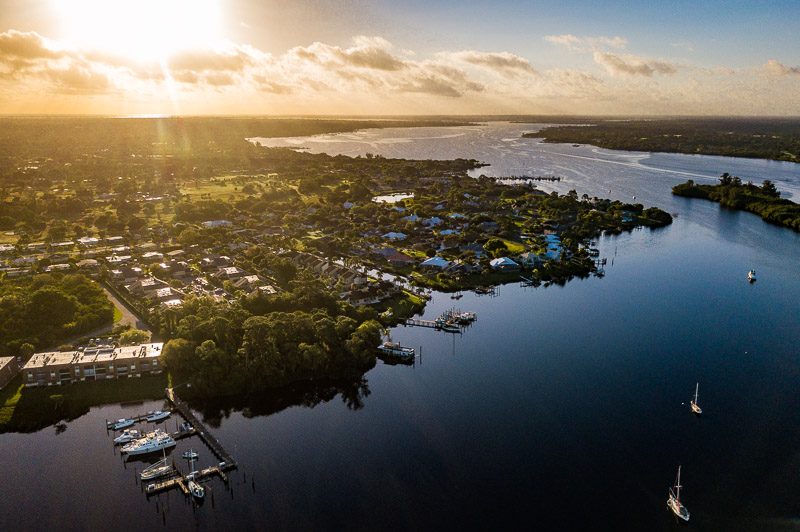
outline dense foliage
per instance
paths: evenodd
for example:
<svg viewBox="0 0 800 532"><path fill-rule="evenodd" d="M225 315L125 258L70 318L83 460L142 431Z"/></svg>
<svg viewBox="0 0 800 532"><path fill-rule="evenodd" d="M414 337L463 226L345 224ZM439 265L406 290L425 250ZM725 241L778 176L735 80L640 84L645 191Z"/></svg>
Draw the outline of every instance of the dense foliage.
<svg viewBox="0 0 800 532"><path fill-rule="evenodd" d="M587 143L605 148L636 151L669 152L769 159L800 162L800 119L718 118L682 118L677 119L606 121L579 126L561 126L549 127L534 133L525 133L523 137L545 138L545 142L566 143Z"/></svg>
<svg viewBox="0 0 800 532"><path fill-rule="evenodd" d="M789 200L780 198L780 194L772 182L766 179L760 187L749 183L743 184L738 177L732 177L726 173L721 176L719 185L698 185L691 180L673 187L672 192L677 195L711 200L732 208L749 211L758 215L766 221L800 231L800 205Z"/></svg>
<svg viewBox="0 0 800 532"><path fill-rule="evenodd" d="M82 335L105 325L110 325L113 319L113 306L99 286L82 275L44 274L16 280L0 279L0 336L3 340L0 347L6 355L18 355L23 344L29 343L39 350L57 345L72 337Z"/></svg>
<svg viewBox="0 0 800 532"><path fill-rule="evenodd" d="M164 346L163 361L170 370L193 383L198 391L215 394L268 388L307 379L360 375L375 362L375 346L380 344L382 325L370 318L376 314L370 309L360 310L331 298L318 282L295 283L294 290L287 294L255 295L233 304L217 303L208 298L187 297L182 308L164 315L166 332L174 338Z"/></svg>

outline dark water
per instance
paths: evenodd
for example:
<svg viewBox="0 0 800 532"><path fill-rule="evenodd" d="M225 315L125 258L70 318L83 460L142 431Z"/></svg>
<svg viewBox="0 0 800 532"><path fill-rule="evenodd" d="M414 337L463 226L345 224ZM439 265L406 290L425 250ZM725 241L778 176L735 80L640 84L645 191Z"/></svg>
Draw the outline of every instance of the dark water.
<svg viewBox="0 0 800 532"><path fill-rule="evenodd" d="M392 331L392 339L422 349L422 361L413 367L378 365L360 382L195 405L214 426L211 430L243 466L232 475L230 491L216 479L204 504L196 508L175 491L147 500L134 480L133 464L123 465L102 428L104 419L160 407L160 401L132 407L104 406L70 423L61 435L51 427L35 434L0 434L0 529L166 529L413 529L670 530L679 528L666 506L667 490L682 464L683 501L692 514L689 527L700 530L796 530L800 524L800 236L745 213L727 211L712 203L671 197L669 187L692 173L709 180L725 170L746 179L771 178L783 189L800 189L800 167L765 162L679 156L639 157L633 166L613 164L634 156L585 147L529 145L530 165L524 165L524 146L505 152L496 147L515 125L479 131L483 144L467 132L460 137L479 159L493 162L492 156L537 174L560 173L568 180L556 185L588 194L626 196L679 213L672 226L655 231L641 230L598 240L601 256L608 257L607 275L539 289L504 285L496 298L466 294L459 302L437 293L424 315L432 318L453 305L479 313L479 320L462 337L403 326ZM448 151L452 136L439 147L432 140L376 143L365 151L390 146L387 155L441 158L467 155ZM560 170L534 168L542 148L591 158L583 159L555 154L539 162L565 166ZM192 446L201 453L201 467L214 463L210 454L197 439L180 442L175 455ZM703 418L694 417L687 406L698 381ZM749 285L745 276L751 267L758 271L759 281ZM499 164L480 171L505 173Z"/></svg>

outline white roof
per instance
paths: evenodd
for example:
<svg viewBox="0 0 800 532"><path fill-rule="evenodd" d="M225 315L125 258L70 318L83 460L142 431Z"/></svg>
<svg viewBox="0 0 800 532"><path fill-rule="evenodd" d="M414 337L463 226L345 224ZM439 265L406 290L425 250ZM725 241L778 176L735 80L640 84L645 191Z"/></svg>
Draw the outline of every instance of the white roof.
<svg viewBox="0 0 800 532"><path fill-rule="evenodd" d="M439 256L434 256L422 262L420 266L434 266L443 268L449 266L450 262L443 258Z"/></svg>
<svg viewBox="0 0 800 532"><path fill-rule="evenodd" d="M513 266L518 264L507 257L501 257L499 258L495 258L490 261L490 265L494 267L504 265Z"/></svg>

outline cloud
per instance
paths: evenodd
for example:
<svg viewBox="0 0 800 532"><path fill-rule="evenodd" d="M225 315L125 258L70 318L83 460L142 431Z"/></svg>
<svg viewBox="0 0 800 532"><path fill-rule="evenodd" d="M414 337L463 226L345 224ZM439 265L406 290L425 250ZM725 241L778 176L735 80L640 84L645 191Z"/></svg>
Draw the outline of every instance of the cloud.
<svg viewBox="0 0 800 532"><path fill-rule="evenodd" d="M761 67L762 72L768 74L776 76L787 76L800 75L800 67L790 67L775 60L771 59Z"/></svg>
<svg viewBox="0 0 800 532"><path fill-rule="evenodd" d="M604 67L609 74L616 77L632 77L637 76L652 77L654 73L665 75L670 75L677 72L677 67L673 64L668 62L629 55L621 56L616 54L605 52L595 51L593 55L596 63Z"/></svg>
<svg viewBox="0 0 800 532"><path fill-rule="evenodd" d="M42 59L57 59L66 55L64 51L57 50L50 47L47 40L35 32L31 32L25 33L14 30L0 34L0 60L8 61L12 58L29 60Z"/></svg>
<svg viewBox="0 0 800 532"><path fill-rule="evenodd" d="M190 71L240 71L255 61L250 54L247 48L230 45L225 49L211 50L189 50L176 53L167 59L169 70Z"/></svg>
<svg viewBox="0 0 800 532"><path fill-rule="evenodd" d="M302 61L313 62L326 67L344 66L391 71L404 69L404 62L383 49L372 45L362 44L346 49L336 46L316 42L307 47L295 47L287 53L293 55Z"/></svg>
<svg viewBox="0 0 800 532"><path fill-rule="evenodd" d="M524 58L506 51L500 52L460 51L458 52L444 52L439 54L440 57L450 59L484 68L504 76L512 77L522 73L534 74L536 73L528 60Z"/></svg>
<svg viewBox="0 0 800 532"><path fill-rule="evenodd" d="M46 71L47 78L48 77L62 88L72 91L88 92L92 93L103 92L113 87L108 78L105 74L73 65L65 69L57 69Z"/></svg>
<svg viewBox="0 0 800 532"><path fill-rule="evenodd" d="M593 51L603 48L608 48L625 49L627 45L627 39L617 36L612 38L604 37L579 37L569 34L555 35L545 36L543 40L556 44L564 46L571 50L580 52Z"/></svg>

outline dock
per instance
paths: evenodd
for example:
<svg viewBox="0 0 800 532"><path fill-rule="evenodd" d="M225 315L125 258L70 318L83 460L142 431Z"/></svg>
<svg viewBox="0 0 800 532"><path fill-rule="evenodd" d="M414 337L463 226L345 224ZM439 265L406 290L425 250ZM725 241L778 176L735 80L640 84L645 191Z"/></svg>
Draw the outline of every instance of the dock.
<svg viewBox="0 0 800 532"><path fill-rule="evenodd" d="M442 315L434 320L427 320L415 318L408 318L402 321L403 325L430 328L447 332L456 333L462 333L464 328L468 325L477 320L477 314L470 312L464 312L451 309L443 312Z"/></svg>
<svg viewBox="0 0 800 532"><path fill-rule="evenodd" d="M190 479L189 475L184 475L175 467L178 476L164 480L150 483L145 487L145 491L148 496L152 494L171 489L176 487L180 489L184 495L189 495L189 491L187 485ZM225 472L225 466L213 466L202 470L195 474L191 479L196 481L200 481L215 475L219 476L227 485L228 478Z"/></svg>
<svg viewBox="0 0 800 532"><path fill-rule="evenodd" d="M175 436L184 437L197 434L217 458L220 462L220 465L216 467L221 469L221 473L227 470L238 468L238 465L234 458L226 451L217 439L213 437L204 424L194 415L186 404L176 396L173 388L166 388L167 398L174 408L173 412L177 412L191 425L192 429L181 431ZM187 433L184 435L179 435L183 432Z"/></svg>

